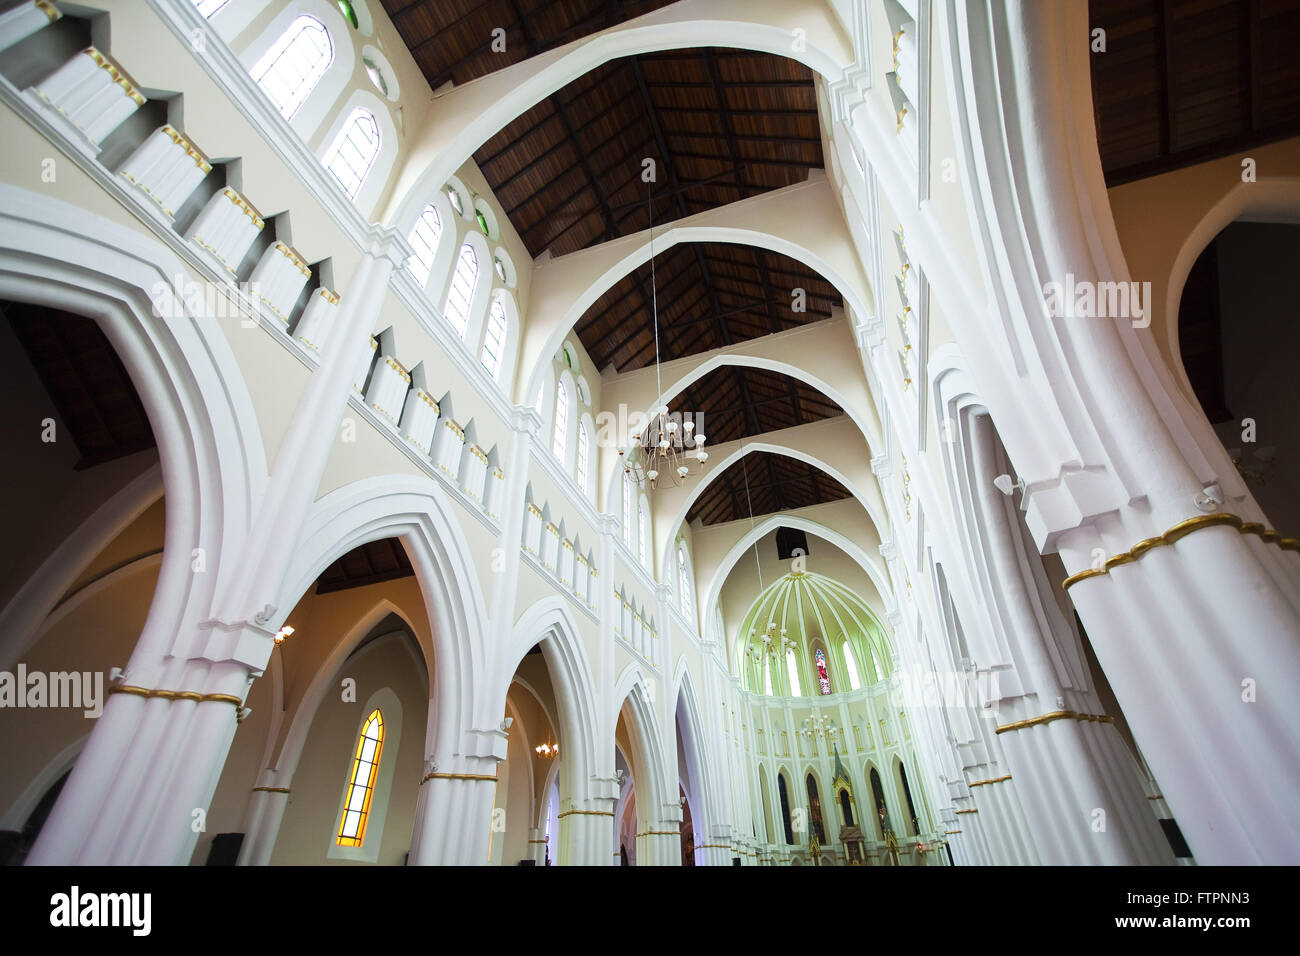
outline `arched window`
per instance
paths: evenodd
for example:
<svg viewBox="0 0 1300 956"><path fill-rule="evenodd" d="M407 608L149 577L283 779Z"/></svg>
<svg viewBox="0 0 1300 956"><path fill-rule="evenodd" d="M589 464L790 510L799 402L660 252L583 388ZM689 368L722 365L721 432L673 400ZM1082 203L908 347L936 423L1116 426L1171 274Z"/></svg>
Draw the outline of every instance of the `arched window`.
<svg viewBox="0 0 1300 956"><path fill-rule="evenodd" d="M503 360L507 331L507 318L504 306L499 296L494 300L487 319L487 325L481 357L481 362L494 379L498 379Z"/></svg>
<svg viewBox="0 0 1300 956"><path fill-rule="evenodd" d="M590 447L590 437L585 423L579 425L577 438L576 461L576 475L579 488L585 493L587 489Z"/></svg>
<svg viewBox="0 0 1300 956"><path fill-rule="evenodd" d="M365 108L357 108L351 114L325 157L324 164L340 183L349 198L355 198L380 149L380 132L375 116Z"/></svg>
<svg viewBox="0 0 1300 956"><path fill-rule="evenodd" d="M368 717L363 727L357 745L336 843L341 846L358 847L362 845L378 772L383 743L384 731L383 719L380 710L376 709Z"/></svg>
<svg viewBox="0 0 1300 956"><path fill-rule="evenodd" d="M831 693L831 689L825 655L822 649L818 648L815 653L815 667L820 688L820 693L824 695Z"/></svg>
<svg viewBox="0 0 1300 956"><path fill-rule="evenodd" d="M468 324L469 310L479 272L478 257L472 245L466 242L460 249L444 309L444 315L463 340L465 336Z"/></svg>
<svg viewBox="0 0 1300 956"><path fill-rule="evenodd" d="M285 119L290 119L306 99L333 61L333 47L328 32L320 22L312 17L304 15L296 18L282 35L257 62L250 71L253 78L270 98Z"/></svg>
<svg viewBox="0 0 1300 956"><path fill-rule="evenodd" d="M778 775L778 790L781 808L785 840L789 846L795 843L791 819L789 797L785 779L783 775Z"/></svg>
<svg viewBox="0 0 1300 956"><path fill-rule="evenodd" d="M629 473L625 469L622 481L622 531L624 544L630 547L632 538L632 481Z"/></svg>
<svg viewBox="0 0 1300 956"><path fill-rule="evenodd" d="M567 383L561 379L557 386L553 435L553 452L556 458L562 462L565 458L567 449L567 437L570 401Z"/></svg>
<svg viewBox="0 0 1300 956"><path fill-rule="evenodd" d="M842 646L842 651L848 675L851 690L859 690L861 685L859 673L856 664L855 657L847 639Z"/></svg>
<svg viewBox="0 0 1300 956"><path fill-rule="evenodd" d="M801 696L802 694L799 678L796 657L793 649L787 649L786 656L787 674L790 686L790 692L791 696Z"/></svg>
<svg viewBox="0 0 1300 956"><path fill-rule="evenodd" d="M689 618L692 612L691 578L687 553L684 542L679 542L677 550L677 563L679 590L679 602L682 613Z"/></svg>
<svg viewBox="0 0 1300 956"><path fill-rule="evenodd" d="M410 242L416 253L408 262L408 267L420 286L425 285L433 265L436 250L442 231L442 222L438 209L431 203L425 206L410 235Z"/></svg>
<svg viewBox="0 0 1300 956"><path fill-rule="evenodd" d="M637 522L638 536L638 557L643 566L648 566L648 560L647 508L643 498L638 504Z"/></svg>

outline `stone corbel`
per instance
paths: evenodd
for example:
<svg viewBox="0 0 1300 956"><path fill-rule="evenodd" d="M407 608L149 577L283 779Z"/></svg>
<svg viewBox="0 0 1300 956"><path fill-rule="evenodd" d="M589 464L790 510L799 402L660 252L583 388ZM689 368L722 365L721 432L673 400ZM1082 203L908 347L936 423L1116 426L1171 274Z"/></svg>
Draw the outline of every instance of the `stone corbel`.
<svg viewBox="0 0 1300 956"><path fill-rule="evenodd" d="M1023 493L1022 504L1026 523L1036 546L1044 553L1055 551L1057 537L1104 515L1116 512L1120 503L1131 505L1140 503L1146 496L1129 500L1110 471L1098 466L1091 467L1067 466L1054 481L1028 483Z"/></svg>
<svg viewBox="0 0 1300 956"><path fill-rule="evenodd" d="M203 636L195 656L213 663L235 662L247 667L253 675L260 676L268 664L274 645L275 630L270 629L260 614L254 622L245 620L230 622L214 619L201 622L198 626Z"/></svg>

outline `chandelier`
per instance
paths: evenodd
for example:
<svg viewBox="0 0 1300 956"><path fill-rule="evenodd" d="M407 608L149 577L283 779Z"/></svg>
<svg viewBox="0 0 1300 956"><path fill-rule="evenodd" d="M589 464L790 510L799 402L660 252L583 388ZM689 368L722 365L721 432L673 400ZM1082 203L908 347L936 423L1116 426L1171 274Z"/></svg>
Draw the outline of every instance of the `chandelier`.
<svg viewBox="0 0 1300 956"><path fill-rule="evenodd" d="M808 738L818 735L825 736L828 741L833 741L838 734L838 729L827 715L821 714L814 717L806 717L803 722L805 728L801 733Z"/></svg>
<svg viewBox="0 0 1300 956"><path fill-rule="evenodd" d="M665 475L676 486L701 473L709 455L704 449L705 435L692 418L669 412L667 405L659 405L640 433L633 437L631 451L618 450L626 473L639 487L648 483L652 491ZM647 182L647 205L649 217L649 244L657 394L662 395L657 297L653 237L652 184Z"/></svg>
<svg viewBox="0 0 1300 956"><path fill-rule="evenodd" d="M550 758L557 757L559 751L558 744L543 743L535 747L534 749L538 756L545 758Z"/></svg>
<svg viewBox="0 0 1300 956"><path fill-rule="evenodd" d="M786 651L795 646L795 642L787 637L787 628L781 627L779 635L774 634L776 627L776 622L769 622L764 634L758 635L756 627L751 627L749 635L750 647L749 652L751 657L756 664L760 664L764 653L775 659L784 657Z"/></svg>

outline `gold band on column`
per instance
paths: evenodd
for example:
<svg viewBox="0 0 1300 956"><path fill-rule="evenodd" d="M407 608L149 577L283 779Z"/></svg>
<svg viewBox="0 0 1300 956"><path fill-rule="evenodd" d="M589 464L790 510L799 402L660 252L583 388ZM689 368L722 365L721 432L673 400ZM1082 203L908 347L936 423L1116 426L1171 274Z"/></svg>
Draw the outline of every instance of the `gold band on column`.
<svg viewBox="0 0 1300 956"><path fill-rule="evenodd" d="M1071 719L1083 722L1114 723L1114 718L1106 715L1081 714L1070 710L1062 710L1000 726L995 729L995 734L1001 734L1005 732L1022 729L1063 719Z"/></svg>
<svg viewBox="0 0 1300 956"><path fill-rule="evenodd" d="M968 783L968 788L973 788L981 786L999 783L1012 779L1011 773L999 777Z"/></svg>
<svg viewBox="0 0 1300 956"><path fill-rule="evenodd" d="M464 780L477 781L490 781L495 783L498 779L495 775L435 772L427 773L421 780L420 785L432 779Z"/></svg>
<svg viewBox="0 0 1300 956"><path fill-rule="evenodd" d="M1176 524L1161 535L1141 541L1129 550L1106 559L1101 568L1089 568L1066 577L1061 587L1066 590L1083 580L1108 574L1113 567L1135 562L1144 554L1158 547L1171 545L1192 533L1208 528L1222 526L1233 527L1241 533L1257 535L1266 543L1275 544L1285 550L1300 551L1300 539L1282 536L1279 532L1269 529L1259 522L1246 522L1238 516L1226 513L1216 513L1190 518Z"/></svg>
<svg viewBox="0 0 1300 956"><path fill-rule="evenodd" d="M206 694L190 691L177 691L161 689L151 689L133 685L119 684L111 684L106 692L110 695L120 693L146 698L158 698L170 700L186 700L200 703L205 702L229 703L235 706L237 722L242 722L243 700L234 695L215 693Z"/></svg>
<svg viewBox="0 0 1300 956"><path fill-rule="evenodd" d="M557 819L565 817L569 815L586 815L615 817L614 811L571 809L558 813Z"/></svg>
<svg viewBox="0 0 1300 956"><path fill-rule="evenodd" d="M291 793L290 788L272 787L254 787L251 792L262 792L286 794Z"/></svg>
<svg viewBox="0 0 1300 956"><path fill-rule="evenodd" d="M680 830L649 830L635 834L639 838L644 836L659 835L663 835L680 836Z"/></svg>
<svg viewBox="0 0 1300 956"><path fill-rule="evenodd" d="M954 811L957 814L973 814L979 812L977 808L972 808L970 809L962 809Z"/></svg>

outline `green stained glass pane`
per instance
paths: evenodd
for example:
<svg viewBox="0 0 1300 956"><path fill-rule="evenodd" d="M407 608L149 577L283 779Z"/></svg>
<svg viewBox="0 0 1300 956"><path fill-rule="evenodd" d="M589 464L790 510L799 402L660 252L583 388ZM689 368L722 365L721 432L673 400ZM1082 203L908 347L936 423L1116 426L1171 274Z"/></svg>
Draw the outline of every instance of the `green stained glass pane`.
<svg viewBox="0 0 1300 956"><path fill-rule="evenodd" d="M480 230L485 236L489 236L489 227L485 216L481 210L475 210L475 217Z"/></svg>
<svg viewBox="0 0 1300 956"><path fill-rule="evenodd" d="M358 18L352 3L348 0L336 0L337 5L341 13L348 22L354 29L359 28L359 23Z"/></svg>

